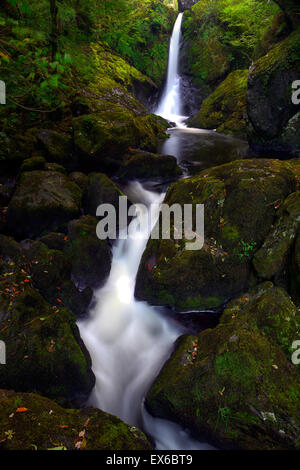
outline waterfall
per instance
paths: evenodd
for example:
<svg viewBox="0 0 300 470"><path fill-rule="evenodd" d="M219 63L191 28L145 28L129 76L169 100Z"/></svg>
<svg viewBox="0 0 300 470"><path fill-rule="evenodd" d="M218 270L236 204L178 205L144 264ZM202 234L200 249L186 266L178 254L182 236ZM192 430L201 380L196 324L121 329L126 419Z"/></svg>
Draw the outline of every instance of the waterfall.
<svg viewBox="0 0 300 470"><path fill-rule="evenodd" d="M157 449L166 450L173 450L213 449L208 444L197 441L191 437L190 433L177 424L165 420L152 417L144 408L144 398L163 365L170 355L175 341L183 332L182 328L170 318L162 315L160 310L134 298L135 281L140 261L150 235L152 227L139 227L134 218L129 225L128 238L120 238L114 243L111 271L105 285L96 292L94 298L94 305L87 318L78 322L81 336L91 356L92 368L96 378L96 384L89 398L88 405L94 406L119 417L126 422L140 427L153 438ZM180 125L180 103L178 67L178 58L182 12L177 18L172 34L166 88L157 113ZM152 223L156 223L159 213L159 205L163 200L165 195L147 189L136 181L129 184L125 191L131 201L145 204Z"/></svg>
<svg viewBox="0 0 300 470"><path fill-rule="evenodd" d="M179 13L174 26L170 42L166 84L158 107L155 113L163 117L169 121L175 122L178 127L184 126L182 123L186 116L181 116L180 84L180 77L178 73L179 54L180 50L181 28L183 13Z"/></svg>

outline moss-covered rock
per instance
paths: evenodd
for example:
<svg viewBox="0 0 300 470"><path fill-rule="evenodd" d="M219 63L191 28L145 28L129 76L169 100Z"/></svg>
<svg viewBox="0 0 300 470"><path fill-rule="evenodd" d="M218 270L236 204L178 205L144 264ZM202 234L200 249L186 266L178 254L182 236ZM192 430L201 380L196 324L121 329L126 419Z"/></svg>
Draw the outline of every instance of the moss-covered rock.
<svg viewBox="0 0 300 470"><path fill-rule="evenodd" d="M80 214L81 198L81 191L79 187L62 174L54 171L33 171L22 173L20 179L18 186L10 202L7 213L7 219L9 227L14 234L18 237L36 236L41 234L46 231L56 230L64 227L69 220L76 218Z"/></svg>
<svg viewBox="0 0 300 470"><path fill-rule="evenodd" d="M45 169L46 161L44 157L40 156L35 156L24 160L20 168L21 173L22 172L38 170L43 170Z"/></svg>
<svg viewBox="0 0 300 470"><path fill-rule="evenodd" d="M139 150L132 150L129 154L125 156L125 160L119 172L119 177L127 179L149 178L156 177L161 177L168 178L178 176L182 174L182 171L178 165L175 157L170 155L161 155Z"/></svg>
<svg viewBox="0 0 300 470"><path fill-rule="evenodd" d="M192 127L211 129L215 129L219 132L223 132L231 134L243 134L246 130L245 114L246 110L246 97L248 74L248 70L236 70L228 75L227 77L208 98L204 100L199 112L194 116L188 120L188 125Z"/></svg>
<svg viewBox="0 0 300 470"><path fill-rule="evenodd" d="M241 160L205 170L195 177L180 180L169 188L164 202L170 206L175 203L193 205L193 230L196 230L195 218L196 204L204 204L205 215L204 246L199 250L185 250L185 240L173 239L173 221L171 225L171 239L150 239L142 258L137 277L136 288L137 297L159 305L170 305L182 310L214 308L220 307L224 302L246 288L248 283L252 284L257 282L252 269L251 260L268 235L275 217L277 205L285 200L288 195L296 189L296 176L292 165L288 161L262 160Z"/></svg>
<svg viewBox="0 0 300 470"><path fill-rule="evenodd" d="M106 174L102 173L90 173L88 179L88 186L84 194L83 203L85 212L95 217L97 208L101 204L108 203L113 205L118 212L119 202L119 197L125 196L115 183L108 178Z"/></svg>
<svg viewBox="0 0 300 470"><path fill-rule="evenodd" d="M295 31L286 39L273 47L267 55L257 60L251 68L249 72L247 98L247 106L248 124L247 129L249 142L254 150L261 153L269 150L284 154L299 155L299 128L297 115L300 107L292 102L292 83L299 78L300 71L299 64L299 31Z"/></svg>
<svg viewBox="0 0 300 470"><path fill-rule="evenodd" d="M69 178L80 187L83 192L87 189L88 185L88 176L81 172L73 172L69 174Z"/></svg>
<svg viewBox="0 0 300 470"><path fill-rule="evenodd" d="M12 391L0 390L0 449L5 450L48 450L52 449L61 450L109 450L113 451L122 450L151 450L151 446L145 435L138 429L123 422L117 418L96 408L72 409L64 409L49 399L33 393L16 393Z"/></svg>
<svg viewBox="0 0 300 470"><path fill-rule="evenodd" d="M281 289L275 288L271 284L262 286L254 292L242 297L227 307L216 329L203 331L197 336L183 336L179 340L175 351L163 369L146 398L147 407L154 415L178 421L223 448L254 449L299 449L300 417L299 398L299 370L291 363L288 348L298 332L300 318L299 313L288 297Z"/></svg>
<svg viewBox="0 0 300 470"><path fill-rule="evenodd" d="M77 149L82 155L81 165L96 171L98 170L113 172L117 170L122 162L123 156L128 150L129 147L141 148L148 150L155 150L157 145L158 139L166 137L165 131L169 124L161 118L152 114L148 114L144 113L139 115L132 111L114 103L102 102L101 111L96 114L83 115L73 120L74 138L74 142Z"/></svg>
<svg viewBox="0 0 300 470"><path fill-rule="evenodd" d="M22 391L38 391L48 396L64 402L67 399L85 399L91 391L95 381L91 368L91 362L88 354L80 338L75 316L65 307L56 308L47 303L37 291L31 287L27 287L31 282L24 273L22 282L22 272L16 272L11 283L12 275L6 275L11 268L9 264L1 276L2 285L6 280L6 291L1 293L1 328L0 339L4 341L6 345L7 365L0 368L0 379L1 387Z"/></svg>
<svg viewBox="0 0 300 470"><path fill-rule="evenodd" d="M111 265L111 253L110 248L106 240L99 240L96 233L97 218L87 215L80 219L71 221L68 226L68 240L64 248L64 252L72 267L72 277L82 286L87 286L95 287L102 283L109 273Z"/></svg>
<svg viewBox="0 0 300 470"><path fill-rule="evenodd" d="M278 216L262 247L255 253L253 260L253 264L259 277L266 279L271 279L282 271L287 261L292 246L295 240L300 220L300 190L289 195L280 208Z"/></svg>

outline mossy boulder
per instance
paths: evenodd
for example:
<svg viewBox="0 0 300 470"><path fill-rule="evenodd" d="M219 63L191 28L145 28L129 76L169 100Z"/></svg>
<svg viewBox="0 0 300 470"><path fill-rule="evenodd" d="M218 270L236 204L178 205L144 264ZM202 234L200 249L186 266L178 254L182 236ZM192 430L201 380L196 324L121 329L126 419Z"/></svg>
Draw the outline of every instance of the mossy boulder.
<svg viewBox="0 0 300 470"><path fill-rule="evenodd" d="M166 137L165 131L169 124L161 118L152 114L137 114L133 111L116 104L107 102L103 102L102 111L95 114L84 115L73 119L74 140L76 148L82 156L81 163L82 166L96 171L104 171L115 172L120 166L123 159L123 155L127 152L129 147L141 148L148 150L155 150L159 139Z"/></svg>
<svg viewBox="0 0 300 470"><path fill-rule="evenodd" d="M300 109L300 105L295 105L292 101L292 83L298 79L300 74L299 57L299 46L300 32L296 31L276 45L263 57L257 60L251 68L249 72L247 98L247 110L248 122L247 129L248 137L251 147L260 154L266 151L272 151L279 154L299 156L299 120L296 116Z"/></svg>
<svg viewBox="0 0 300 470"><path fill-rule="evenodd" d="M91 363L89 355L80 338L75 316L67 309L63 307L58 308L47 303L41 295L34 289L25 284L27 278L24 274L22 282L20 272L15 275L13 285L6 283L6 291L1 294L1 310L0 315L2 327L0 337L6 344L6 366L0 368L0 381L1 387L22 391L38 391L48 396L64 402L68 399L82 400L86 399L94 385L95 380L91 368ZM7 268L2 274L1 282L12 278L4 275L8 272Z"/></svg>
<svg viewBox="0 0 300 470"><path fill-rule="evenodd" d="M295 29L299 27L300 25L300 8L299 4L297 0L274 0L279 6L283 11L288 25L291 29Z"/></svg>
<svg viewBox="0 0 300 470"><path fill-rule="evenodd" d="M127 179L149 178L156 177L161 177L168 178L178 176L182 174L182 171L178 165L175 157L170 155L160 155L140 150L132 150L125 158L124 162L119 172L119 177Z"/></svg>
<svg viewBox="0 0 300 470"><path fill-rule="evenodd" d="M76 156L72 150L72 144L71 137L67 135L53 130L45 129L41 129L37 135L37 139L46 156L48 161L52 162L57 163L68 169L69 171L74 170L77 166Z"/></svg>
<svg viewBox="0 0 300 470"><path fill-rule="evenodd" d="M113 205L118 212L119 202L119 197L124 197L124 194L119 188L106 174L102 173L90 173L88 179L88 185L83 198L83 203L85 212L95 217L97 208L101 204L107 203Z"/></svg>
<svg viewBox="0 0 300 470"><path fill-rule="evenodd" d="M110 248L106 240L99 240L96 233L97 218L88 215L79 219L71 221L68 226L68 240L65 246L64 251L66 257L70 262L72 269L72 277L81 286L89 286L94 287L99 286L109 274L110 270L112 257Z"/></svg>
<svg viewBox="0 0 300 470"><path fill-rule="evenodd" d="M80 409L64 409L54 402L40 395L32 393L15 393L14 391L0 390L0 450L7 450L98 450L114 451L123 450L151 450L151 446L145 435L138 429L123 422L116 417L92 407Z"/></svg>
<svg viewBox="0 0 300 470"><path fill-rule="evenodd" d="M22 279L22 283L29 283L40 292L43 297L53 306L63 306L69 308L74 314L78 316L86 313L89 304L91 300L92 294L91 289L86 289L79 291L71 278L71 265L61 250L62 246L58 248L50 249L44 243L37 241L27 240L19 244L12 239L1 235L0 238L0 255L6 260L12 263L15 269L23 271L26 275L26 280Z"/></svg>
<svg viewBox="0 0 300 470"><path fill-rule="evenodd" d="M199 112L194 116L188 120L188 126L209 129L216 129L217 131L232 134L242 134L246 132L246 124L245 120L246 106L246 98L248 75L248 70L236 70L228 75L226 79L222 82L210 96L204 100Z"/></svg>
<svg viewBox="0 0 300 470"><path fill-rule="evenodd" d="M12 198L8 207L7 216L8 226L15 235L20 238L30 237L40 235L44 232L51 231L66 227L66 223L80 215L81 199L81 192L80 188L63 174L53 171L40 171L39 170L22 173L16 190Z"/></svg>
<svg viewBox="0 0 300 470"><path fill-rule="evenodd" d="M45 169L46 161L44 157L40 156L34 156L24 160L20 168L21 173L22 172L38 170L43 170Z"/></svg>
<svg viewBox="0 0 300 470"><path fill-rule="evenodd" d="M288 260L291 253L291 249L294 243L300 221L300 190L289 195L278 211L278 215L276 220L262 247L255 253L253 260L253 264L258 275L263 279L271 279L282 271Z"/></svg>
<svg viewBox="0 0 300 470"><path fill-rule="evenodd" d="M138 273L135 292L137 297L158 305L169 305L181 310L218 308L227 300L245 289L248 284L252 285L259 282L253 271L251 261L256 252L262 245L270 231L280 202L296 189L297 181L293 166L289 163L276 160L241 160L202 171L199 175L181 180L170 186L164 202L171 206L175 203L193 205L193 230L196 231L196 204L204 204L205 215L204 244L202 249L194 250L185 249L185 239L177 240L173 238L174 222L171 223L171 239L150 239L142 258Z"/></svg>
<svg viewBox="0 0 300 470"><path fill-rule="evenodd" d="M266 450L299 449L300 419L299 369L291 363L291 356L287 349L298 333L300 315L284 291L265 284L254 292L244 296L228 306L220 320L220 324L213 330L209 329L202 332L197 336L184 336L179 339L174 353L166 364L146 398L146 405L153 415L177 421L203 436L219 447L227 449Z"/></svg>

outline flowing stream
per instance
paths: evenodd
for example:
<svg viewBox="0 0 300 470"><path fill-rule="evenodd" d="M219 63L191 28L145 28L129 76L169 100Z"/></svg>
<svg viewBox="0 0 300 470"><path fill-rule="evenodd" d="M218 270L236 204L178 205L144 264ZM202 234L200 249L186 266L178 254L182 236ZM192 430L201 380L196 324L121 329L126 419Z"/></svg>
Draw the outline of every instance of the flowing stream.
<svg viewBox="0 0 300 470"><path fill-rule="evenodd" d="M140 427L153 438L157 449L176 450L212 449L207 443L202 443L192 438L189 432L174 423L152 417L144 408L144 398L164 363L171 354L174 342L183 331L182 327L169 317L161 315L161 309L150 306L145 302L136 301L134 297L135 280L141 258L151 231L151 227L141 229L133 220L129 226L127 239L118 239L114 245L111 272L104 286L95 293L94 307L89 313L89 317L78 324L82 338L91 355L93 371L96 377L96 384L89 399L89 404L116 415L126 422ZM178 61L182 14L179 14L175 24L170 43L169 62L166 88L157 112L181 125ZM163 201L164 195L148 189L136 180L128 185L126 192L131 201L145 204L152 213L151 221L158 217L158 204Z"/></svg>

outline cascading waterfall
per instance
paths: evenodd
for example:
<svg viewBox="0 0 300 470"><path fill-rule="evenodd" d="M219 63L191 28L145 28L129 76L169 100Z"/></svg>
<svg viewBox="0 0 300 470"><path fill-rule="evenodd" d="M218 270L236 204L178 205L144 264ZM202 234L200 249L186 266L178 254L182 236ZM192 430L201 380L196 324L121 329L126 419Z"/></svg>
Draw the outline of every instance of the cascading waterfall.
<svg viewBox="0 0 300 470"><path fill-rule="evenodd" d="M139 227L134 220L129 225L127 239L118 239L114 245L111 272L104 286L96 292L94 306L88 318L78 323L82 338L90 353L92 360L92 366L96 379L96 384L89 399L89 404L118 416L126 422L141 427L154 439L157 449L175 450L210 449L209 445L195 440L177 424L150 416L144 407L144 398L152 383L172 350L174 342L182 332L181 328L169 318L162 317L159 309L151 306L144 302L136 301L134 297L135 280L140 261L152 228ZM179 86L177 82L177 73L180 29L183 14L179 14L174 29L171 42L167 84L165 98L162 103L165 114L170 117L179 112ZM147 206L153 224L158 217L159 209L158 204L163 201L164 195L146 189L138 182L133 182L127 187L126 192L132 202L142 203Z"/></svg>
<svg viewBox="0 0 300 470"><path fill-rule="evenodd" d="M156 111L156 114L170 121L175 122L176 126L181 127L186 116L181 116L180 81L180 77L178 73L179 56L181 35L181 29L183 13L179 13L174 26L170 42L169 51L169 55L166 84L160 102Z"/></svg>

